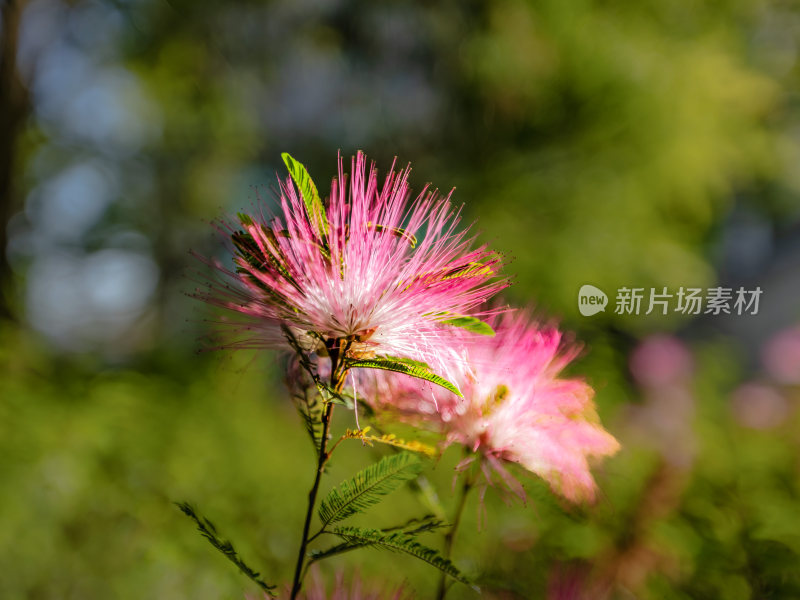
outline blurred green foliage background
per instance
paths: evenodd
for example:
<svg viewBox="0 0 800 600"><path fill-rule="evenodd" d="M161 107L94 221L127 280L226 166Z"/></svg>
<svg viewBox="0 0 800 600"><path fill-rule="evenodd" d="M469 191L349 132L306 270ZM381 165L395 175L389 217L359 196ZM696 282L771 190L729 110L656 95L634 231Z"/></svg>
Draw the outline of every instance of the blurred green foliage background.
<svg viewBox="0 0 800 600"><path fill-rule="evenodd" d="M566 507L534 479L526 479L529 504L505 506L490 490L480 530L477 497L471 498L456 546L455 561L480 581L487 598L800 598L800 306L800 103L800 6L791 0L498 0L463 2L63 0L2 0L0 18L0 229L0 598L239 598L256 590L202 540L171 502L193 501L271 582L289 580L314 461L282 383L279 357L263 354L200 354L209 310L183 296L194 286L189 248L210 255L222 250L207 221L252 206L260 186L273 186L283 150L303 161L319 184L335 175L335 158L362 149L385 171L394 159L413 163L412 184L417 191L429 181L465 204L465 221L476 220L481 239L508 255L515 281L506 298L557 320L588 348L574 370L595 385L601 417L624 449L597 471L602 497L594 507ZM620 287L716 287L763 288L759 315L615 315L612 293ZM322 575L356 567L365 578L407 583L422 598L429 597L437 574L409 558L362 550L329 562ZM375 458L356 442L342 453L325 485L330 486ZM607 311L585 318L577 310L577 290L589 282L612 296ZM411 493L401 492L375 512L384 523L425 510ZM452 505L453 449L427 471L448 507ZM454 586L449 597L476 598L467 587Z"/></svg>

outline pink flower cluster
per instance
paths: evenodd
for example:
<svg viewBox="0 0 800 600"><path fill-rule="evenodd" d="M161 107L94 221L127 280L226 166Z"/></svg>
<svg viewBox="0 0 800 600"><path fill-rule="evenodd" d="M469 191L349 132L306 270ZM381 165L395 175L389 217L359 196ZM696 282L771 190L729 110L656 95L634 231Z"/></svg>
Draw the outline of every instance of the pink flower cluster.
<svg viewBox="0 0 800 600"><path fill-rule="evenodd" d="M375 392L372 401L377 411L393 412L401 419L443 432L447 443L459 443L480 456L486 480L491 482L493 473L497 473L505 485L523 498L522 486L505 470L504 463L516 463L547 480L553 489L571 501L594 500L595 484L590 472L588 459L615 454L619 447L618 442L600 424L594 407L592 388L581 380L560 377L561 372L579 351L579 347L565 342L561 333L554 327L541 327L525 314L508 312L501 316L490 317L489 323L495 328L497 334L481 343L471 343L463 347L464 357L454 381L465 397L460 398L446 390L406 378L378 377L374 379ZM476 459L473 453L461 467Z"/></svg>
<svg viewBox="0 0 800 600"><path fill-rule="evenodd" d="M343 343L350 358L397 357L425 363L460 389L464 397L405 375L359 376L373 408L442 432L447 443L462 443L480 462L488 480L497 472L509 488L522 496L522 489L503 465L514 462L546 479L554 489L572 501L593 500L596 491L587 460L615 453L619 444L599 424L592 399L593 390L584 382L559 376L577 352L554 327L541 327L525 315L481 309L508 282L495 276L501 260L484 246L475 249L465 230L458 230L459 215L448 199L426 189L412 201L408 186L409 169L389 173L380 185L376 171L360 152L352 161L349 183L341 160L326 203L316 208L290 177L280 185L280 215L240 216L238 224L222 225L236 248L233 269L214 263L229 279L197 293L201 298L229 310L240 337L230 345L241 347L286 347L285 330L290 330L304 350L324 356L331 343ZM494 337L477 335L453 325L453 317L485 320L497 331Z"/></svg>
<svg viewBox="0 0 800 600"><path fill-rule="evenodd" d="M289 327L306 350L320 350L328 340L348 340L353 357L390 356L408 358L441 366L452 352L450 338L441 321L454 315L468 314L508 284L495 276L501 259L484 246L474 249L466 230L458 230L459 211L452 208L450 199L426 188L412 201L408 184L409 169L389 173L381 185L374 165L367 168L366 158L360 151L352 162L349 183L340 157L338 177L333 180L323 218L309 215L305 200L289 177L280 186L281 215L240 216L239 223L223 223L221 227L232 239L237 253L233 270L216 264L234 283L221 282L197 293L202 299L232 311L241 338L227 346L248 347L286 347L282 326Z"/></svg>

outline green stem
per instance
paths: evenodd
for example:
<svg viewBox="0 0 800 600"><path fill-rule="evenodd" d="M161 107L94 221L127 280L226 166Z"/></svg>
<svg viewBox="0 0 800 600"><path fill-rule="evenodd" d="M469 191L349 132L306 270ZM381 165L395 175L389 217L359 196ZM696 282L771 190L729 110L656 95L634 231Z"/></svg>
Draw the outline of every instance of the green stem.
<svg viewBox="0 0 800 600"><path fill-rule="evenodd" d="M334 404L329 401L322 416L322 425L323 425L316 471L313 485L308 495L308 504L293 582L290 600L295 600L301 590L304 570L303 568L306 556L306 551L309 541L309 532L314 509L324 467L330 455L327 449L328 439ZM328 348L331 359L331 385L336 392L342 391L347 371L343 359L340 363L338 343L334 343Z"/></svg>
<svg viewBox="0 0 800 600"><path fill-rule="evenodd" d="M457 506L452 525L445 537L444 557L449 560L451 557L454 541L461 519L465 506L468 494L473 484L472 478L468 475L465 475L460 490ZM443 600L448 590L446 573L442 573L439 582L437 596L437 600Z"/></svg>

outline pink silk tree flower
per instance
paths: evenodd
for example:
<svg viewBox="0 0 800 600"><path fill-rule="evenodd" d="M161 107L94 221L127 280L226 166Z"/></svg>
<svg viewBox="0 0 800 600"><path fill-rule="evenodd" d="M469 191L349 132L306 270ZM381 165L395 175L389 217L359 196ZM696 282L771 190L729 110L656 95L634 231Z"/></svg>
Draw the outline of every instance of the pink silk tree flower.
<svg viewBox="0 0 800 600"><path fill-rule="evenodd" d="M349 183L340 156L337 176L332 182L329 200L324 204L303 166L284 154L291 176L280 184L280 211L274 215L239 215L239 223L223 223L221 227L234 244L234 269L207 260L224 274L224 279L196 292L197 297L232 311L233 318L225 322L239 335L226 346L258 348L287 348L284 329L291 331L303 349L324 355L334 342L349 358L398 357L446 367L453 352L449 320L462 315L476 315L476 308L508 284L495 276L502 260L484 246L473 248L474 239L458 226L461 212L452 208L449 195L442 197L427 187L412 201L408 185L409 169L387 174L381 186L374 164L370 166L360 151L352 161Z"/></svg>
<svg viewBox="0 0 800 600"><path fill-rule="evenodd" d="M595 500L596 486L589 467L589 458L613 455L620 445L600 424L594 406L592 388L582 380L559 377L560 373L575 357L580 349L565 342L561 333L555 327L540 327L524 313L508 313L489 319L497 334L481 344L471 344L465 347L465 358L453 381L463 393L463 398L414 380L403 380L389 376L376 376L366 399L376 411L388 411L411 423L441 431L447 444L458 442L473 452L458 468L464 468L478 458L488 483L497 473L506 487L524 499L524 490L505 468L505 463L515 462L546 480L553 490L573 502Z"/></svg>

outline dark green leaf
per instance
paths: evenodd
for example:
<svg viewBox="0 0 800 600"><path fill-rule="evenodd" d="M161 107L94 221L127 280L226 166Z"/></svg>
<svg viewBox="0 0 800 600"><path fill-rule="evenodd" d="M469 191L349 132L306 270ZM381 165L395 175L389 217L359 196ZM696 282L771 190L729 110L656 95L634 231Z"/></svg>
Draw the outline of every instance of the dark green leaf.
<svg viewBox="0 0 800 600"><path fill-rule="evenodd" d="M437 518L435 515L430 514L419 518L412 518L402 524L391 527L382 528L383 533L388 533L396 531L402 531L405 535L414 536L427 532L435 531L450 526L442 520Z"/></svg>
<svg viewBox="0 0 800 600"><path fill-rule="evenodd" d="M268 595L273 598L278 597L274 591L277 586L268 584L260 578L260 574L248 566L240 557L230 541L218 537L216 527L207 519L197 514L189 503L175 503L181 511L195 522L200 533L218 550L223 554L234 564L238 567L241 572L255 583Z"/></svg>
<svg viewBox="0 0 800 600"><path fill-rule="evenodd" d="M312 550L309 554L310 557L309 564L322 560L326 558L367 546L367 543L357 543L343 542L323 550Z"/></svg>
<svg viewBox="0 0 800 600"><path fill-rule="evenodd" d="M471 584L467 578L453 565L451 561L443 557L435 550L418 543L413 536L400 532L387 533L379 530L354 527L339 527L334 530L334 534L338 536L348 543L358 547L371 546L405 553L420 559L457 580L470 586L479 591L477 587Z"/></svg>
<svg viewBox="0 0 800 600"><path fill-rule="evenodd" d="M384 528L381 532L386 533L401 531L409 536L415 536L426 532L435 531L448 525L433 515L426 515L425 517L419 518L413 518L402 524L394 527ZM350 542L343 542L322 550L313 550L309 553L310 557L310 564L332 556L370 545L369 542L358 543Z"/></svg>
<svg viewBox="0 0 800 600"><path fill-rule="evenodd" d="M422 464L418 456L405 452L383 458L377 463L361 471L348 481L343 482L329 493L322 502L319 509L319 517L324 527L364 511L382 500L384 496L392 492L404 482L417 476L422 469Z"/></svg>

